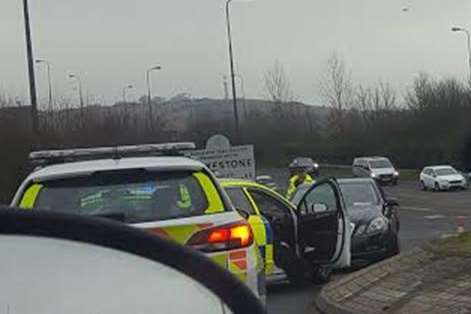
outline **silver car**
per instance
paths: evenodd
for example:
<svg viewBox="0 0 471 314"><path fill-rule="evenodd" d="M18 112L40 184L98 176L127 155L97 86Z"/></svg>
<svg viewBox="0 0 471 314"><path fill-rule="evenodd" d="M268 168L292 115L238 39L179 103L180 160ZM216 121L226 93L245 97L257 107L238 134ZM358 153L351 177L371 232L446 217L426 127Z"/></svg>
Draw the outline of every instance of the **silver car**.
<svg viewBox="0 0 471 314"><path fill-rule="evenodd" d="M352 167L353 177L366 177L371 178L381 184L388 184L397 185L399 178L399 172L395 168L389 159L385 157L363 157L359 158L355 158Z"/></svg>

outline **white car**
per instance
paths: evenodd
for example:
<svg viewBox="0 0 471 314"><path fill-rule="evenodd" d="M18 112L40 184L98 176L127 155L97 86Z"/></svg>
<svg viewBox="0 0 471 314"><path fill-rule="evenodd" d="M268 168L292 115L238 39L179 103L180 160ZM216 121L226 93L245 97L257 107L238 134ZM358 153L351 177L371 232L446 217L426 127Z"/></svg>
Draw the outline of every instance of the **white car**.
<svg viewBox="0 0 471 314"><path fill-rule="evenodd" d="M423 190L432 189L436 191L454 189L452 188L466 189L467 185L467 181L464 176L452 167L447 165L442 166L433 166L425 167L422 171L420 175L420 183Z"/></svg>

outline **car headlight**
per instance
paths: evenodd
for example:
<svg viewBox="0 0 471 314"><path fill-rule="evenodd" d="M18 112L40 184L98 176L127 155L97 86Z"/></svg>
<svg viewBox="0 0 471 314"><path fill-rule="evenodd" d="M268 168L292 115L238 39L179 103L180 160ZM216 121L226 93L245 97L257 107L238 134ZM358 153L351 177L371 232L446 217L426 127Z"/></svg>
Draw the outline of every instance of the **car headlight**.
<svg viewBox="0 0 471 314"><path fill-rule="evenodd" d="M399 172L398 171L394 171L393 175L397 177L399 176Z"/></svg>
<svg viewBox="0 0 471 314"><path fill-rule="evenodd" d="M317 168L319 168L319 164L318 163L314 163L314 167Z"/></svg>
<svg viewBox="0 0 471 314"><path fill-rule="evenodd" d="M386 218L382 217L378 217L371 221L366 230L366 233L372 233L382 231L386 229L387 227L388 222L387 222Z"/></svg>
<svg viewBox="0 0 471 314"><path fill-rule="evenodd" d="M376 174L375 173L371 173L371 175L369 175L373 178L376 178Z"/></svg>

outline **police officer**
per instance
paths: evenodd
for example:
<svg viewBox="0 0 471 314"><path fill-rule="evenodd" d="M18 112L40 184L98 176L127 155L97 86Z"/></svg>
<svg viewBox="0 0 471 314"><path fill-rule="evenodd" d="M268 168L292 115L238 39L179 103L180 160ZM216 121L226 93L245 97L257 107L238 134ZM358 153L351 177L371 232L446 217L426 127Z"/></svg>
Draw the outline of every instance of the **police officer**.
<svg viewBox="0 0 471 314"><path fill-rule="evenodd" d="M307 169L304 167L297 165L290 165L290 167L293 171L291 176L289 180L288 188L286 197L291 200L298 186L304 184L311 184L315 182L313 178L307 173Z"/></svg>

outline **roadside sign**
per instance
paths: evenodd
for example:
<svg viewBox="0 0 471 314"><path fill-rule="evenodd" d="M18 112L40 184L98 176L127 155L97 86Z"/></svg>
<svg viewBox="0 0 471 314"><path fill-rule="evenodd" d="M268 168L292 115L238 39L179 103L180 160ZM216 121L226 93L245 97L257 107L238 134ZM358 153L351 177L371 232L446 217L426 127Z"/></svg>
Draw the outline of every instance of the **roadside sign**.
<svg viewBox="0 0 471 314"><path fill-rule="evenodd" d="M194 159L201 161L219 177L224 178L232 178L255 179L255 161L253 145L231 146L228 139L221 135L217 135L213 140L208 140L206 149L202 150L189 151L185 154Z"/></svg>
<svg viewBox="0 0 471 314"><path fill-rule="evenodd" d="M225 149L232 147L231 146L229 139L223 135L218 134L210 137L206 142L206 150L210 150Z"/></svg>

